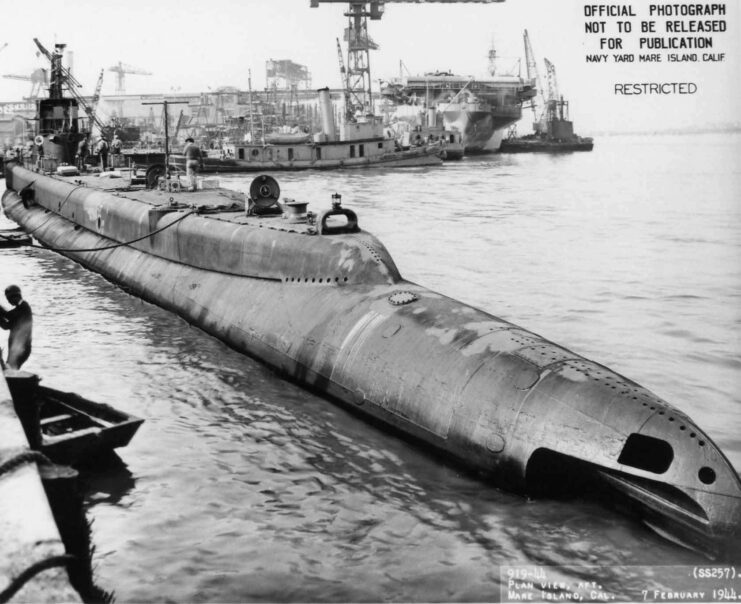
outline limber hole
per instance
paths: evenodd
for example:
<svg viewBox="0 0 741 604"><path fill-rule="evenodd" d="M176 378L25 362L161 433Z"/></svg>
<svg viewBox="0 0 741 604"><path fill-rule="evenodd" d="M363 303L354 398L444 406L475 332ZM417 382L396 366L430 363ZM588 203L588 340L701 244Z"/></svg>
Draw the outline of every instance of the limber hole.
<svg viewBox="0 0 741 604"><path fill-rule="evenodd" d="M670 444L663 440L639 434L633 433L628 437L619 457L618 463L661 475L669 468L673 459L673 450Z"/></svg>
<svg viewBox="0 0 741 604"><path fill-rule="evenodd" d="M714 470L712 468L705 466L699 470L698 476L701 482L707 485L714 483L716 479L716 475Z"/></svg>

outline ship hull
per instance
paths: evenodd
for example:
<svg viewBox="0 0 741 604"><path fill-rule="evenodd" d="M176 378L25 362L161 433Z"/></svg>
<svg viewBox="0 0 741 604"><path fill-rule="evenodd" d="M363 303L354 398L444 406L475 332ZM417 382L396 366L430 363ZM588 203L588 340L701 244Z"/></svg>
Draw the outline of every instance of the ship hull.
<svg viewBox="0 0 741 604"><path fill-rule="evenodd" d="M448 108L442 112L445 128L449 130L455 130L461 133L465 154L472 154L497 151L502 140L505 129L519 119L519 115L505 116L499 116L490 110L472 109L463 106L454 108Z"/></svg>
<svg viewBox="0 0 741 604"><path fill-rule="evenodd" d="M312 170L357 169L380 167L385 168L398 168L442 165L444 150L441 144L426 145L406 150L394 150L394 141L387 139L367 139L363 140L329 142L320 144L299 142L295 144L285 143L262 145L235 145L235 157L204 157L200 171L204 173L217 173ZM171 155L169 163L185 171L185 157L181 155Z"/></svg>
<svg viewBox="0 0 741 604"><path fill-rule="evenodd" d="M715 445L689 418L634 382L518 326L403 279L382 244L365 232L324 236L271 225L266 217L254 228L243 218L228 220L194 214L194 210L147 207L123 191L116 195L14 167L2 201L6 214L46 245L113 281L131 293L171 311L242 352L271 365L295 381L375 419L394 430L436 448L507 487L527 493L556 467L579 478L589 476L647 509L691 543L724 548L737 538L741 521L741 481ZM162 197L188 200L188 194L166 193Z"/></svg>
<svg viewBox="0 0 741 604"><path fill-rule="evenodd" d="M592 138L581 138L563 141L551 140L517 138L502 141L499 147L499 151L503 153L559 153L579 151L589 151L593 150L594 144Z"/></svg>

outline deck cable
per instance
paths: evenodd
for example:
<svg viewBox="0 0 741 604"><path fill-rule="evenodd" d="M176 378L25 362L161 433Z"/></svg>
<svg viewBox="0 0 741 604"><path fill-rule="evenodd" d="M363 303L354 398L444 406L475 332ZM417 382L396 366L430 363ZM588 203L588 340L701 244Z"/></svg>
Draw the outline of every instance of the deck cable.
<svg viewBox="0 0 741 604"><path fill-rule="evenodd" d="M32 450L26 450L14 456L0 464L0 476L15 469L20 466L26 463L35 462L45 465L53 465L53 462L41 452Z"/></svg>
<svg viewBox="0 0 741 604"><path fill-rule="evenodd" d="M66 566L76 558L73 555L66 554L49 557L32 564L11 580L9 585L0 592L0 604L5 604L32 578L39 573L50 568L62 566Z"/></svg>
<svg viewBox="0 0 741 604"><path fill-rule="evenodd" d="M192 210L165 226L152 232L138 238L129 241L96 248L58 248L35 244L29 244L28 247L48 250L56 252L68 252L72 253L104 251L130 245L162 232L180 222L190 215L197 214L197 210Z"/></svg>

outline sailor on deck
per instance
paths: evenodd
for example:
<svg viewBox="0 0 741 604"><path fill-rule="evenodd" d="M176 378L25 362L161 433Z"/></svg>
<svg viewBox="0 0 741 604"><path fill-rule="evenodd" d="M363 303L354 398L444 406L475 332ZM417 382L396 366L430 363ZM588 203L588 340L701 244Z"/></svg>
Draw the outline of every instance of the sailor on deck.
<svg viewBox="0 0 741 604"><path fill-rule="evenodd" d="M186 162L186 170L189 181L189 190L194 192L197 188L197 174L202 162L202 156L200 148L194 143L194 139L189 136L186 140L186 144L183 150Z"/></svg>
<svg viewBox="0 0 741 604"><path fill-rule="evenodd" d="M115 134L113 139L111 143L111 152L113 155L117 155L121 154L122 150L122 142L118 134Z"/></svg>
<svg viewBox="0 0 741 604"><path fill-rule="evenodd" d="M20 369L30 355L32 339L32 311L27 302L22 299L21 290L17 285L10 285L5 290L6 298L14 308L8 311L0 305L0 328L10 331L8 342L8 349L7 366L11 369Z"/></svg>
<svg viewBox="0 0 741 604"><path fill-rule="evenodd" d="M101 136L96 148L98 154L100 159L100 166L102 171L106 171L108 168L108 160L109 146L107 141Z"/></svg>

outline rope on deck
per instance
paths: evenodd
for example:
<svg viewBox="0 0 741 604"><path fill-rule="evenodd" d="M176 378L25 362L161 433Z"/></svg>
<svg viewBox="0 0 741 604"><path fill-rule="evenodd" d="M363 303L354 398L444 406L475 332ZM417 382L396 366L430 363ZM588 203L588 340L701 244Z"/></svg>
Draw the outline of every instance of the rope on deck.
<svg viewBox="0 0 741 604"><path fill-rule="evenodd" d="M1 464L0 465L0 476L6 473L10 472L24 464L34 462L45 465L53 465L53 462L39 451L27 450L12 457Z"/></svg>
<svg viewBox="0 0 741 604"><path fill-rule="evenodd" d="M31 247L48 250L56 252L67 252L72 253L91 252L104 251L130 245L139 241L146 239L163 231L173 226L192 214L196 214L197 210L192 210L165 226L143 236L129 241L96 248L57 248L35 244L29 244L28 247Z"/></svg>
<svg viewBox="0 0 741 604"><path fill-rule="evenodd" d="M10 583L4 590L0 591L0 604L5 604L32 578L37 574L43 571L54 567L63 566L67 566L75 557L65 554L50 557L32 564L10 581Z"/></svg>
<svg viewBox="0 0 741 604"><path fill-rule="evenodd" d="M50 557L32 564L10 581L9 585L0 592L0 604L5 604L32 578L39 573L50 568L61 566L67 566L75 557L65 554ZM47 465L53 464L46 456L39 452L27 450L15 455L1 464L0 465L0 476L6 473L10 472L26 463L35 462Z"/></svg>

